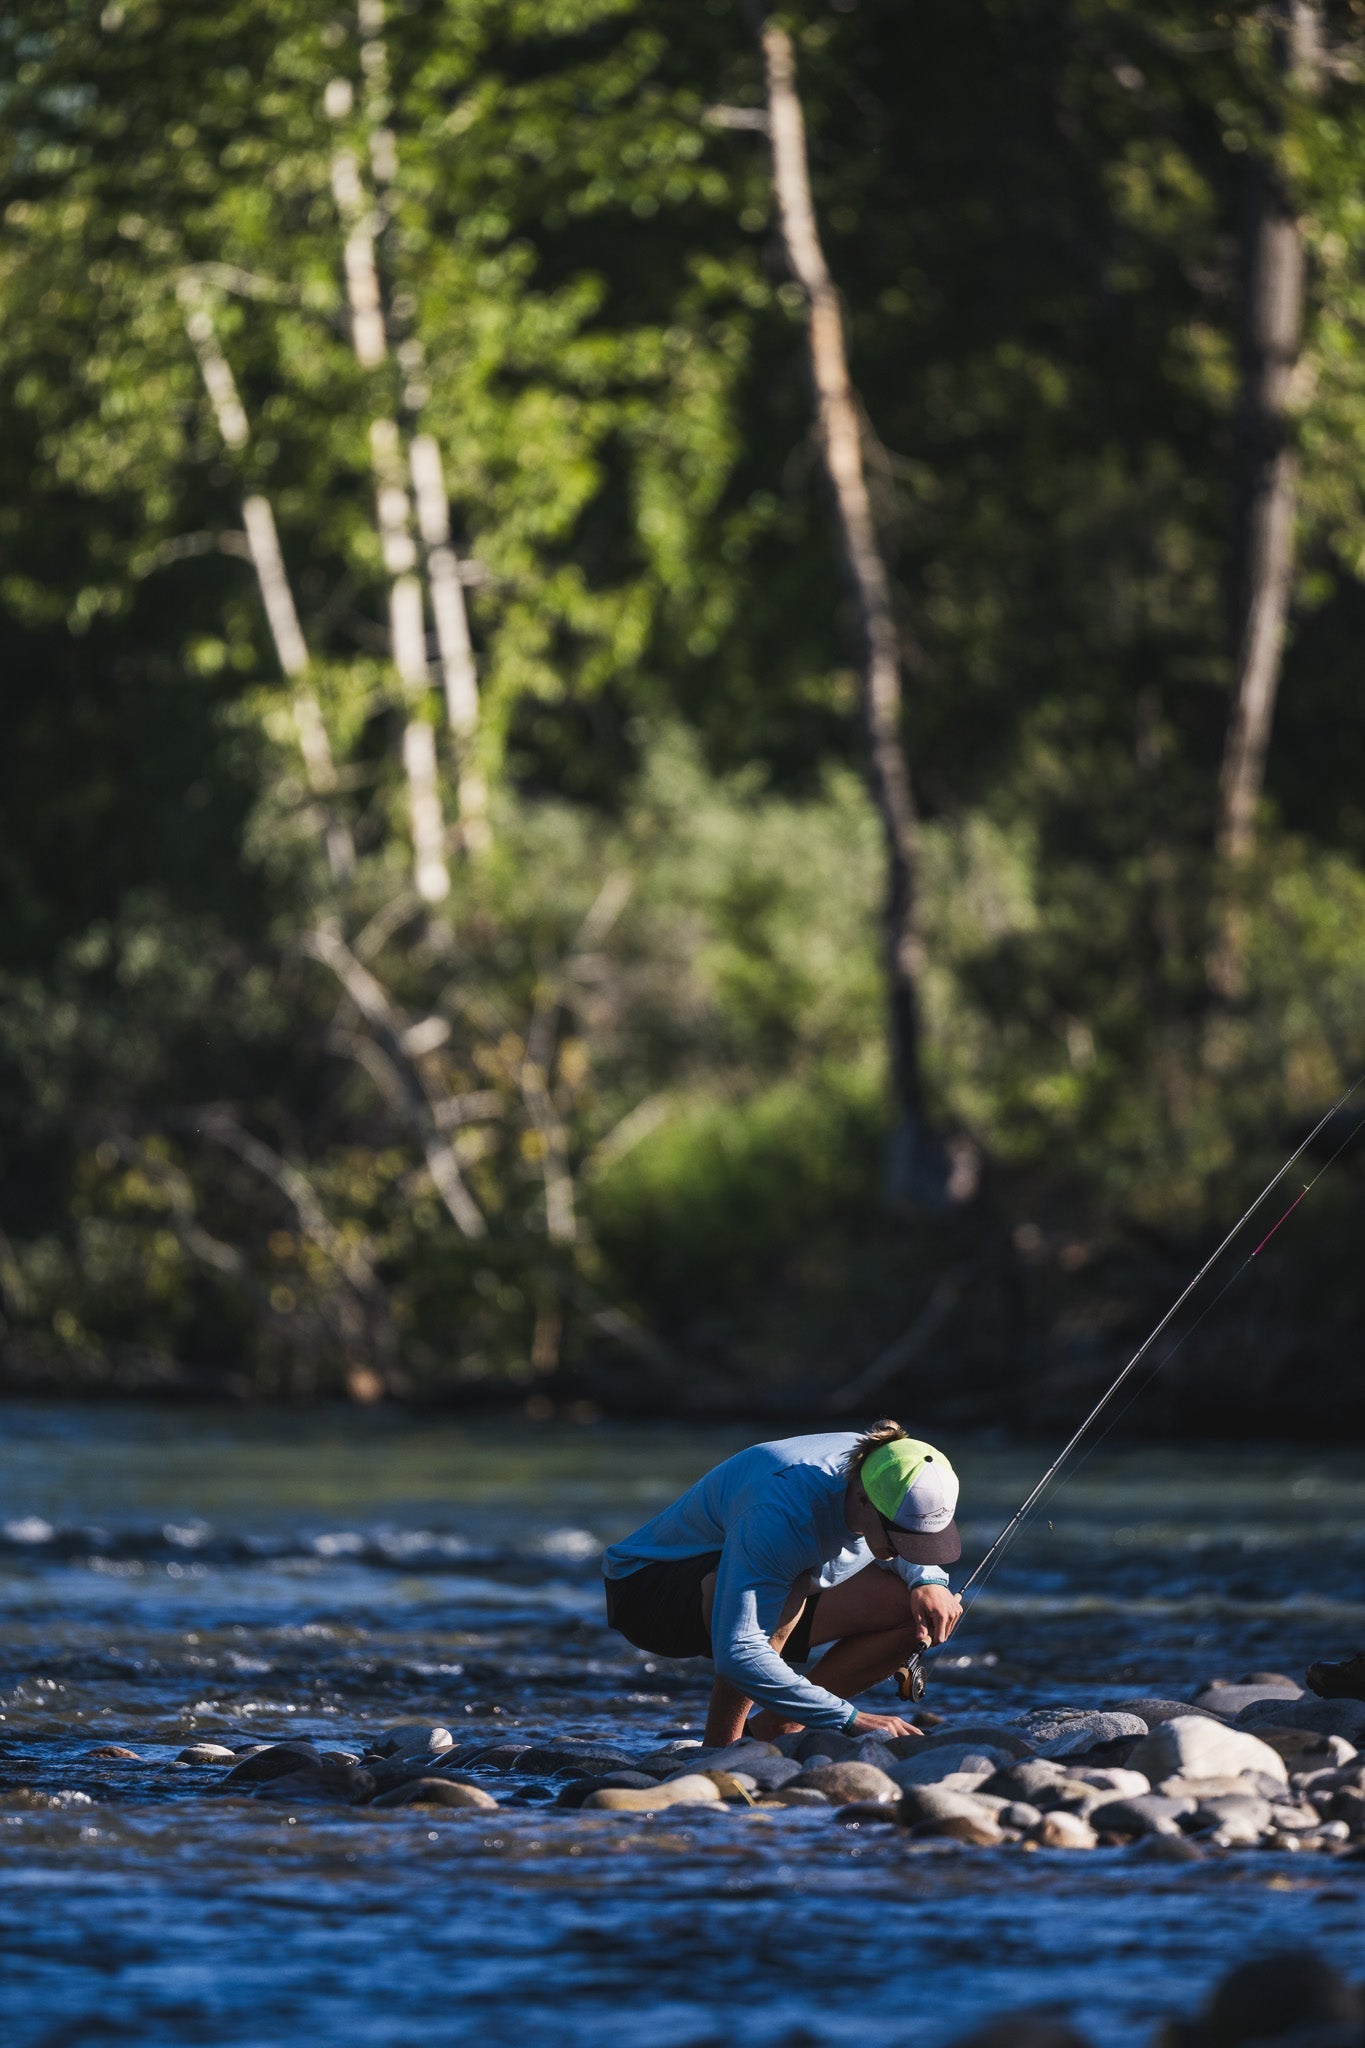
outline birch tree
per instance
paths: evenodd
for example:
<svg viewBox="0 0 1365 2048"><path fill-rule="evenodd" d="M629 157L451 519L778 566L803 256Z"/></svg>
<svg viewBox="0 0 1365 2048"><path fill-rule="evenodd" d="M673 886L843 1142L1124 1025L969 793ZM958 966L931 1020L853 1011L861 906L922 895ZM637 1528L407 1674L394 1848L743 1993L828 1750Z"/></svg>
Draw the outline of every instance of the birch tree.
<svg viewBox="0 0 1365 2048"><path fill-rule="evenodd" d="M810 185L804 121L792 37L771 19L761 29L773 185L787 262L807 301L809 365L816 398L819 445L836 515L844 564L856 604L862 650L861 705L869 784L881 827L886 879L883 919L883 953L888 994L890 1067L899 1121L890 1174L893 1192L936 1203L959 1192L945 1172L943 1148L931 1130L926 1111L921 1052L921 987L924 947L919 914L919 829L903 730L902 666L889 575L874 520L863 452L859 402L852 384L840 298L825 257Z"/></svg>
<svg viewBox="0 0 1365 2048"><path fill-rule="evenodd" d="M330 742L318 699L309 680L311 663L283 558L271 502L262 492L247 494L242 505L243 526L281 671L294 687L294 721L309 788L323 810L325 841L330 868L337 880L348 876L354 868L355 851L350 829L336 811L337 778ZM246 447L251 432L232 371L219 342L206 289L198 277L188 272L180 281L178 294L224 450L236 455Z"/></svg>
<svg viewBox="0 0 1365 2048"><path fill-rule="evenodd" d="M1233 1000L1243 990L1246 914L1237 881L1251 859L1281 670L1294 570L1294 533L1300 464L1293 433L1293 406L1303 338L1305 247L1297 206L1281 166L1263 157L1248 166L1241 349L1235 586L1238 642L1236 682L1221 771L1217 853L1227 879L1209 955L1209 983L1218 997ZM1290 0L1274 26L1275 61L1286 100L1313 93L1319 79L1321 22L1318 0ZM1282 107L1271 122L1277 133L1283 126Z"/></svg>

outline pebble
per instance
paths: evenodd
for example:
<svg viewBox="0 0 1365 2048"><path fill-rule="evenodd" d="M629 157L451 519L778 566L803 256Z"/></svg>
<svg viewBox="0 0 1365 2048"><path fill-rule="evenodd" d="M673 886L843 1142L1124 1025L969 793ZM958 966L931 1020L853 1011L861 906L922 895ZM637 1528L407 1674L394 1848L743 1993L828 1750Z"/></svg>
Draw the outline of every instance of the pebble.
<svg viewBox="0 0 1365 2048"><path fill-rule="evenodd" d="M962 1771L975 1772L986 1777L1009 1765L1013 1759L1006 1750L972 1743L943 1743L923 1753L914 1752L902 1759L892 1758L888 1773L899 1786L936 1783Z"/></svg>
<svg viewBox="0 0 1365 2048"><path fill-rule="evenodd" d="M1088 1817L1095 1828L1103 1832L1133 1835L1176 1831L1181 1818L1196 1812L1196 1801L1189 1797L1166 1797L1156 1792L1130 1798L1104 1801L1093 1808Z"/></svg>
<svg viewBox="0 0 1365 2048"><path fill-rule="evenodd" d="M988 1780L986 1789L1008 1798L1018 1798L1040 1804L1040 1796L1048 1792L1066 1777L1066 1773L1058 1762L1040 1759L1025 1759L1002 1768Z"/></svg>
<svg viewBox="0 0 1365 2048"><path fill-rule="evenodd" d="M1221 1725L1202 1716L1192 1715L1172 1719L1155 1728L1133 1751L1128 1763L1155 1784L1173 1776L1189 1778L1238 1775L1251 1769L1286 1784L1288 1775L1284 1761L1278 1753L1253 1735Z"/></svg>
<svg viewBox="0 0 1365 2048"><path fill-rule="evenodd" d="M1074 1813L1058 1810L1042 1816L1028 1828L1028 1839L1042 1847L1073 1850L1092 1849L1098 1845L1098 1836L1095 1829L1086 1821Z"/></svg>
<svg viewBox="0 0 1365 2048"><path fill-rule="evenodd" d="M1290 1701L1304 1698L1304 1687L1287 1675L1268 1673L1233 1682L1214 1680L1196 1694L1193 1704L1199 1708L1207 1708L1228 1719L1233 1719L1249 1706L1263 1700Z"/></svg>
<svg viewBox="0 0 1365 2048"><path fill-rule="evenodd" d="M1322 1734L1311 1729L1271 1727L1261 1726L1256 1732L1259 1738L1277 1751L1292 1771L1338 1768L1352 1761L1359 1753L1354 1745L1337 1734Z"/></svg>
<svg viewBox="0 0 1365 2048"><path fill-rule="evenodd" d="M906 1825L914 1826L922 1822L964 1817L987 1820L995 1824L995 1809L969 1794L946 1790L937 1786L907 1787L901 1794L898 1807L899 1816Z"/></svg>
<svg viewBox="0 0 1365 2048"><path fill-rule="evenodd" d="M1219 1718L1211 1708L1197 1707L1190 1703L1154 1697L1140 1697L1119 1702L1111 1711L1131 1714L1143 1720L1149 1731L1172 1719L1197 1714L1212 1718Z"/></svg>
<svg viewBox="0 0 1365 2048"><path fill-rule="evenodd" d="M446 1778L428 1777L409 1781L380 1794L370 1802L368 1810L387 1809L412 1805L435 1806L451 1809L487 1811L498 1810L499 1801L481 1788Z"/></svg>
<svg viewBox="0 0 1365 2048"><path fill-rule="evenodd" d="M1080 1755L1100 1745L1129 1737L1145 1738L1148 1733L1148 1723L1137 1715L1119 1712L1097 1712L1056 1718L1054 1722L1041 1721L1029 1728L1043 1756L1050 1759Z"/></svg>
<svg viewBox="0 0 1365 2048"><path fill-rule="evenodd" d="M593 1792L584 1800L584 1808L626 1812L655 1812L677 1805L701 1805L721 1802L720 1790L711 1778L696 1773L657 1784L648 1789L604 1788Z"/></svg>
<svg viewBox="0 0 1365 2048"><path fill-rule="evenodd" d="M1026 1832L1037 1824L1043 1817L1038 1808L1025 1801L1006 1801L998 1810L997 1817L1000 1825Z"/></svg>
<svg viewBox="0 0 1365 2048"><path fill-rule="evenodd" d="M293 1773L268 1779L260 1784L253 1796L259 1799L293 1801L311 1804L342 1802L356 1806L369 1802L379 1788L375 1776L369 1771L350 1764L337 1765L318 1762L307 1765Z"/></svg>
<svg viewBox="0 0 1365 2048"><path fill-rule="evenodd" d="M896 1738L889 1746L897 1756L908 1759L932 1753L946 1746L968 1747L975 1751L999 1750L1006 1759L1022 1759L1034 1755L1034 1744L1016 1727L987 1723L973 1723L963 1726L945 1727L921 1738L910 1737Z"/></svg>
<svg viewBox="0 0 1365 2048"><path fill-rule="evenodd" d="M1195 1817L1197 1828L1215 1830L1221 1846L1244 1846L1254 1844L1270 1826L1272 1810L1269 1801L1253 1795L1224 1794L1201 1799L1197 1807Z"/></svg>
<svg viewBox="0 0 1365 2048"><path fill-rule="evenodd" d="M85 1753L91 1759L130 1761L144 1761L139 1753L123 1746L110 1744L98 1746Z"/></svg>
<svg viewBox="0 0 1365 2048"><path fill-rule="evenodd" d="M831 1802L826 1794L810 1786L791 1784L782 1787L773 1794L766 1795L760 1803L765 1806L798 1807L828 1806Z"/></svg>
<svg viewBox="0 0 1365 2048"><path fill-rule="evenodd" d="M983 1812L977 1814L961 1813L934 1820L927 1820L917 1825L915 1832L918 1837L938 1837L974 1846L999 1846L1006 1838L992 1816Z"/></svg>
<svg viewBox="0 0 1365 2048"><path fill-rule="evenodd" d="M221 1782L226 1786L261 1783L296 1773L303 1767L317 1765L317 1754L310 1746L296 1741L265 1746L239 1759Z"/></svg>
<svg viewBox="0 0 1365 2048"><path fill-rule="evenodd" d="M900 1787L896 1781L874 1765L851 1761L808 1768L794 1783L793 1789L814 1789L839 1804L859 1802L893 1803L900 1797Z"/></svg>
<svg viewBox="0 0 1365 2048"><path fill-rule="evenodd" d="M1306 1729L1325 1735L1339 1735L1358 1748L1365 1747L1365 1701L1346 1699L1320 1699L1309 1695L1296 1700L1262 1700L1247 1707L1238 1717L1238 1726L1259 1730L1260 1726Z"/></svg>
<svg viewBox="0 0 1365 2048"><path fill-rule="evenodd" d="M427 1754L446 1751L454 1747L454 1738L449 1728L421 1723L405 1723L388 1730L369 1746L376 1755L387 1757Z"/></svg>
<svg viewBox="0 0 1365 2048"><path fill-rule="evenodd" d="M236 1753L222 1745L210 1743L197 1743L180 1750L175 1761L192 1765L205 1765L223 1762L236 1763Z"/></svg>

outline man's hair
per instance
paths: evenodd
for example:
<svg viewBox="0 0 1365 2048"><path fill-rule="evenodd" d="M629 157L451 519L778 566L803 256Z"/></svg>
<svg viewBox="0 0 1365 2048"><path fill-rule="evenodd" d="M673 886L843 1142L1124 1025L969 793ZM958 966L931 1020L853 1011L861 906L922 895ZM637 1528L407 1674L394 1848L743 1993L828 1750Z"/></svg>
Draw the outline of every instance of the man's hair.
<svg viewBox="0 0 1365 2048"><path fill-rule="evenodd" d="M903 1426L893 1419L885 1418L861 1435L849 1455L845 1470L849 1481L858 1480L864 1463L871 1453L882 1445L905 1437L907 1433Z"/></svg>

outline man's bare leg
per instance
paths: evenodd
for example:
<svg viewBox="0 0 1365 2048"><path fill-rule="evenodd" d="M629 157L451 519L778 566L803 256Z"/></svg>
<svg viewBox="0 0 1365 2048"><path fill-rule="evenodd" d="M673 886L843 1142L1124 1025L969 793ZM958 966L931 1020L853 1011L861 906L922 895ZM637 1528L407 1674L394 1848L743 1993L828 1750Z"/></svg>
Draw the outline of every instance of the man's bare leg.
<svg viewBox="0 0 1365 2048"><path fill-rule="evenodd" d="M717 1676L713 1686L703 1740L707 1747L727 1746L741 1738L753 1702L727 1681ZM780 1652L800 1616L808 1595L807 1588L803 1585L792 1589L783 1607L778 1626L770 1638L771 1646ZM717 1574L711 1572L702 1580L702 1613L709 1632Z"/></svg>

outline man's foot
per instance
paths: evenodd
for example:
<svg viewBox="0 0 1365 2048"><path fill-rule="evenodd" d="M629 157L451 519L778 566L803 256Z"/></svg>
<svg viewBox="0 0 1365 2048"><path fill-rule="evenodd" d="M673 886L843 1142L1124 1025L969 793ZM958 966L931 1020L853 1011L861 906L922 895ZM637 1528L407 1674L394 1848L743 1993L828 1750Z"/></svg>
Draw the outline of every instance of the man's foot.
<svg viewBox="0 0 1365 2048"><path fill-rule="evenodd" d="M1365 1651L1336 1664L1317 1661L1310 1666L1306 1674L1306 1683L1312 1692L1325 1699L1346 1699L1365 1700Z"/></svg>

